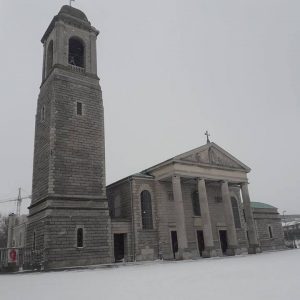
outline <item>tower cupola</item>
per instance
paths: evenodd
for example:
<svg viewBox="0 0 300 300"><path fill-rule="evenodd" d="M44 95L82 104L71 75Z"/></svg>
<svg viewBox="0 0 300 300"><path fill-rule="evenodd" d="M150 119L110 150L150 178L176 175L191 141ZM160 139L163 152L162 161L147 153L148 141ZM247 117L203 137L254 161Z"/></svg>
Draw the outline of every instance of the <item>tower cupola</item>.
<svg viewBox="0 0 300 300"><path fill-rule="evenodd" d="M61 68L79 73L84 73L95 77L97 74L96 41L99 31L92 26L85 14L81 11L66 4L52 20L41 40L44 46L43 75L43 82L47 79L54 68Z"/></svg>

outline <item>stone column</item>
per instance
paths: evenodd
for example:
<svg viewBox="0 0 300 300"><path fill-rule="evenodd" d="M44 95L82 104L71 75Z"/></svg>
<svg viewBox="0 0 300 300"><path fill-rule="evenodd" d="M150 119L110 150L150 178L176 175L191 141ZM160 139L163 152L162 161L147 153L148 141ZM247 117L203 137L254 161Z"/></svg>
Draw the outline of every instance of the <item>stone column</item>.
<svg viewBox="0 0 300 300"><path fill-rule="evenodd" d="M97 37L95 33L93 32L91 32L90 35L90 61L88 65L87 63L86 66L90 65L89 66L89 70L87 70L93 74L97 74L97 56L96 47L97 49L96 41Z"/></svg>
<svg viewBox="0 0 300 300"><path fill-rule="evenodd" d="M262 251L261 250L259 246L256 232L255 227L252 210L251 207L250 198L248 188L248 183L242 183L241 186L243 205L245 213L246 220L248 232L249 245L248 252L250 254L255 254Z"/></svg>
<svg viewBox="0 0 300 300"><path fill-rule="evenodd" d="M178 245L179 259L181 259L186 258L184 254L187 248L188 248L187 241L184 210L183 201L182 197L181 180L179 176L173 176L172 179L173 191L174 199L176 214L176 221L177 233Z"/></svg>
<svg viewBox="0 0 300 300"><path fill-rule="evenodd" d="M199 178L198 181L198 191L199 199L201 214L201 218L203 231L204 241L205 248L203 252L203 257L209 257L216 256L216 252L215 250L213 236L211 222L206 190L205 180Z"/></svg>
<svg viewBox="0 0 300 300"><path fill-rule="evenodd" d="M57 24L56 32L56 36L55 41L56 39L56 44L54 45L53 54L53 65L57 64L62 65L68 64L68 55L65 55L65 43L64 24L62 21L58 21Z"/></svg>
<svg viewBox="0 0 300 300"><path fill-rule="evenodd" d="M237 241L236 230L235 226L233 213L230 195L229 189L227 181L223 181L221 185L222 197L224 205L224 210L227 227L227 236L228 244L227 255L235 255L235 250L238 246Z"/></svg>

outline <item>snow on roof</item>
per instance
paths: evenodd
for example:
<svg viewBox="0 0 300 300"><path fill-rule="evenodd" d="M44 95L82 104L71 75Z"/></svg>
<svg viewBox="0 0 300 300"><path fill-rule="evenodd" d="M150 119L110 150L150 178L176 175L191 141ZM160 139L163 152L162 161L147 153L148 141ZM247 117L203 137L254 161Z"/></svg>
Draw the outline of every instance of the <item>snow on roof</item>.
<svg viewBox="0 0 300 300"><path fill-rule="evenodd" d="M277 208L271 205L265 203L259 202L251 202L251 207L254 208L269 209L267 208L277 209Z"/></svg>
<svg viewBox="0 0 300 300"><path fill-rule="evenodd" d="M293 226L299 224L300 224L300 221L291 221L289 222L282 222L282 226L286 227L289 226Z"/></svg>

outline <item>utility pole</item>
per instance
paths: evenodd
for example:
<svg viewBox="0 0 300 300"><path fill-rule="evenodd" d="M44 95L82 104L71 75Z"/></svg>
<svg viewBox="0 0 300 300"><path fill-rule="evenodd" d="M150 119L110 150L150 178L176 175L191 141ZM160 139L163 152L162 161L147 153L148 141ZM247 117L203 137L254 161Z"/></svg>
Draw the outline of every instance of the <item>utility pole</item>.
<svg viewBox="0 0 300 300"><path fill-rule="evenodd" d="M19 192L17 200L17 214L16 212L17 216L20 216L20 212L22 199L21 194L21 188L19 188Z"/></svg>

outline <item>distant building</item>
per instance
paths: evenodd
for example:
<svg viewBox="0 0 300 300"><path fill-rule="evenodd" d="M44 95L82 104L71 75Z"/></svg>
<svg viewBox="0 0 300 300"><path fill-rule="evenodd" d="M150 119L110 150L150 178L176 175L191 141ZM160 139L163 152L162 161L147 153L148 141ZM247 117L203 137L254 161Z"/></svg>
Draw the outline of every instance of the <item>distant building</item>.
<svg viewBox="0 0 300 300"><path fill-rule="evenodd" d="M286 245L290 248L300 248L300 215L285 215L283 216L282 217L282 222L284 233L285 241Z"/></svg>
<svg viewBox="0 0 300 300"><path fill-rule="evenodd" d="M27 228L27 224L28 220L26 215L24 215L18 216L14 214L10 214L8 218L8 231L7 248L21 248L25 247L26 236Z"/></svg>
<svg viewBox="0 0 300 300"><path fill-rule="evenodd" d="M284 248L284 239L283 230L281 222L281 218L276 207L270 205L265 203L257 202L251 202L251 206L253 211L253 215L254 219L260 246L264 250L275 250Z"/></svg>

